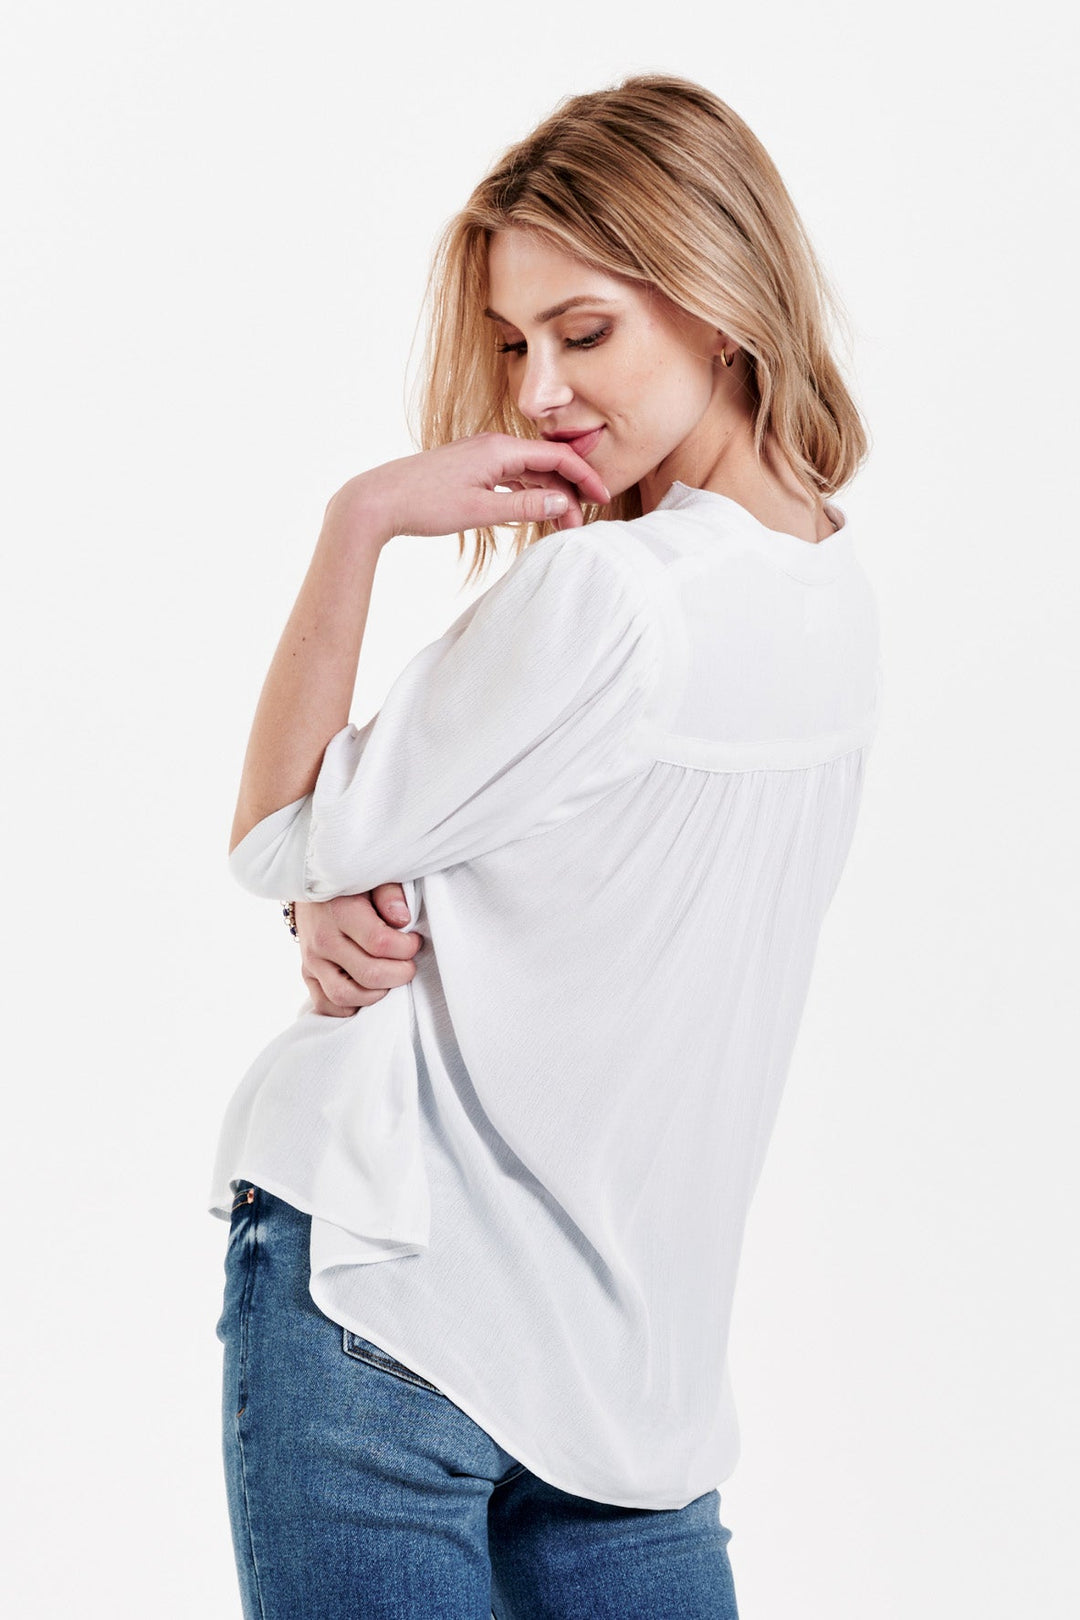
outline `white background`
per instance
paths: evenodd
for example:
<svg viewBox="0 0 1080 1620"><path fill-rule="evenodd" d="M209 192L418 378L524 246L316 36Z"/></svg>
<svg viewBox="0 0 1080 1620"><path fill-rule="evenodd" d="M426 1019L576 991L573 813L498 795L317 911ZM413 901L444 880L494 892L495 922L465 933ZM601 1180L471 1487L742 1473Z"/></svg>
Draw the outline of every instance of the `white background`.
<svg viewBox="0 0 1080 1620"><path fill-rule="evenodd" d="M565 96L648 70L696 77L743 115L775 159L854 323L853 384L874 436L871 463L841 495L882 608L887 701L854 848L823 933L807 1015L743 1251L732 1353L744 1455L721 1496L743 1620L1063 1620L1077 1605L1076 716L1065 690L1077 619L1074 48L1063 8L919 4L877 13L863 4L542 8L237 3L37 4L6 16L1 73L3 463L6 1055L3 1185L8 1613L225 1620L240 1616L220 1458L218 1317L226 1227L204 1209L218 1122L241 1073L303 1000L298 953L276 910L233 885L225 858L244 748L262 680L309 560L326 500L353 473L412 451L404 405L429 257L438 231L494 160ZM366 720L410 655L441 632L468 599L454 536L395 539L381 559L352 718Z"/></svg>

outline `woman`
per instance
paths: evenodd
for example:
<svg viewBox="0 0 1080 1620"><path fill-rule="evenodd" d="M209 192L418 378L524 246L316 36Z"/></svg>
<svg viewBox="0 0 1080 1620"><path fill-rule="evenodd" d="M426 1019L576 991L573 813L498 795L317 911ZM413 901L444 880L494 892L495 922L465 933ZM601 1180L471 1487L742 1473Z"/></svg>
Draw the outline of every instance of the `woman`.
<svg viewBox="0 0 1080 1620"><path fill-rule="evenodd" d="M244 766L229 861L239 882L295 914L312 997L240 1082L221 1133L210 1210L231 1221L222 1316L225 1474L246 1615L581 1617L736 1616L718 1489L739 1455L726 1347L740 1243L801 1016L818 934L852 837L881 688L875 603L834 495L866 455L865 431L827 346L825 282L774 165L740 118L702 86L655 74L568 101L500 161L447 228L435 263L421 453L357 474L328 503L313 559L263 687ZM400 674L379 713L360 730L347 720L373 577L388 538L475 532L482 566L499 525L518 522L526 536L508 570Z"/></svg>

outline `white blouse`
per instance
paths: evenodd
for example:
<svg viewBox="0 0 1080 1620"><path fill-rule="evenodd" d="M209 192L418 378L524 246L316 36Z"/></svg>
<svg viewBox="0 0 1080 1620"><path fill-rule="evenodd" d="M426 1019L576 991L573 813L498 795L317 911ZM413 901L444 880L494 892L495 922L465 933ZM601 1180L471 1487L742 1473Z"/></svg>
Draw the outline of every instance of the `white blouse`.
<svg viewBox="0 0 1080 1620"><path fill-rule="evenodd" d="M767 528L731 498L676 482L653 511L633 521L604 521L543 536L402 671L374 719L330 738L313 792L262 819L228 857L238 883L262 898L327 899L399 880L425 944L412 979L346 1019L302 1010L257 1057L228 1103L212 1178L210 1213L228 1220L236 1183L245 1178L312 1215L310 1296L327 1317L378 1345L435 1385L531 1471L560 1489L604 1503L678 1509L730 1476L740 1447L727 1363L729 1325L743 1230L794 1047L821 927L852 839L882 689L877 607L842 510L826 507L837 531L816 544Z"/></svg>

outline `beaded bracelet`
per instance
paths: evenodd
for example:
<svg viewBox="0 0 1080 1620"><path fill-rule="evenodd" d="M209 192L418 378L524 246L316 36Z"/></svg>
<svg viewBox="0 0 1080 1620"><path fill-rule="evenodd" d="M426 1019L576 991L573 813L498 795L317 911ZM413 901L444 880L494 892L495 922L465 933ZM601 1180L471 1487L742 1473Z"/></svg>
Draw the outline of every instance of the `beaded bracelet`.
<svg viewBox="0 0 1080 1620"><path fill-rule="evenodd" d="M286 923L293 937L298 939L298 933L296 925L295 910L295 901L291 901L286 902L282 902L282 912Z"/></svg>

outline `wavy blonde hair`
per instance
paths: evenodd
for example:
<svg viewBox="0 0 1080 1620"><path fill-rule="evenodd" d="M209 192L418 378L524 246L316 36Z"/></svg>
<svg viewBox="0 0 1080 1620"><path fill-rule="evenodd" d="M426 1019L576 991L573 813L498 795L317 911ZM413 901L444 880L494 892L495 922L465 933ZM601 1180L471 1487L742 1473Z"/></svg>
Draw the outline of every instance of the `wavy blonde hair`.
<svg viewBox="0 0 1080 1620"><path fill-rule="evenodd" d="M425 450L490 430L535 439L538 430L516 409L484 310L488 296L487 248L492 233L512 226L542 232L557 246L607 273L654 286L682 309L730 335L746 353L754 406L754 447L760 458L767 433L813 495L831 496L849 481L869 452L866 429L830 350L829 323L842 309L772 159L744 121L709 89L676 75L649 74L625 78L617 87L566 97L532 133L509 148L446 226L436 246L425 295L428 325L420 382L418 447ZM636 483L606 505L583 503L583 520L630 519L642 515ZM477 536L468 578L484 570L497 551L495 529L490 526L458 533L460 560L468 531ZM552 519L515 530L515 554L558 526Z"/></svg>

